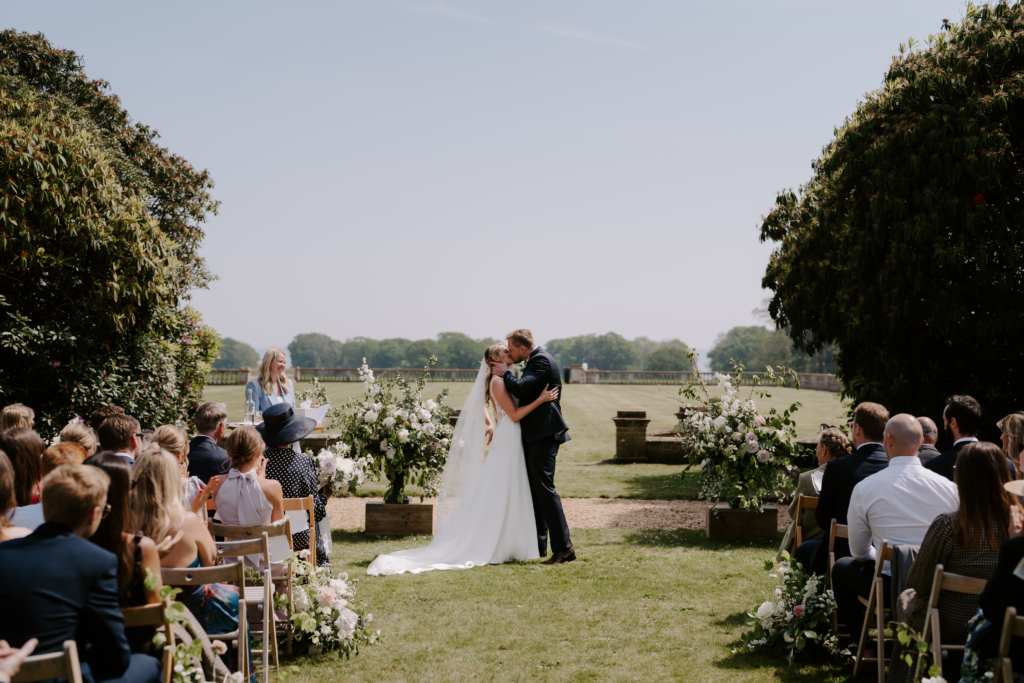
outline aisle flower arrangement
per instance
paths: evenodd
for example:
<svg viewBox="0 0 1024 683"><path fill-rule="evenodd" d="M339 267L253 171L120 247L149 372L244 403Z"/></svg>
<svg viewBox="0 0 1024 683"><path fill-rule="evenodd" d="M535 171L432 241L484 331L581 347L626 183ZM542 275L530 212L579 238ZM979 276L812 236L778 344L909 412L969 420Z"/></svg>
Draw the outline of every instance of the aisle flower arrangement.
<svg viewBox="0 0 1024 683"><path fill-rule="evenodd" d="M377 479L383 473L391 483L386 498L387 502L402 502L405 484L414 483L421 487L425 497L437 495L442 470L447 458L453 429L449 422L451 408L443 404L447 396L447 389L434 399L422 401L428 369L438 361L432 356L414 385L401 378L376 378L365 361L359 371L365 395L351 400L330 413L326 421L328 427L341 430L341 441L349 448L344 452L357 463L365 461L359 468L368 478Z"/></svg>
<svg viewBox="0 0 1024 683"><path fill-rule="evenodd" d="M321 652L339 650L339 655L347 658L359 653L359 644L372 645L381 638L380 630L372 631L369 626L374 617L354 602L356 579L350 581L346 572L332 578L330 568L320 567L315 568L302 557L292 557L293 569L296 576L296 583L293 587L293 611L292 620L297 640L308 644Z"/></svg>
<svg viewBox="0 0 1024 683"><path fill-rule="evenodd" d="M311 451L307 451L308 455L313 458L321 490L328 495L335 497L339 497L349 493L355 493L358 485L362 484L367 476L367 470L373 462L369 458L363 457L354 459L350 457L352 451L348 444L340 442L321 450L315 457Z"/></svg>
<svg viewBox="0 0 1024 683"><path fill-rule="evenodd" d="M739 397L737 388L743 378L743 364L735 364L732 375L716 373L721 395L712 396L696 368L696 355L691 350L690 357L697 378L680 389L680 396L701 403L700 409L685 405L684 416L676 429L682 439L682 446L687 455L690 467L701 467L699 498L710 502L729 501L731 506L761 512L766 499L781 500L792 492L798 470L793 467L791 457L795 444L795 423L792 416L801 405L795 402L780 415L773 407L766 415L759 413L754 398L770 397L768 391L758 388L762 382L777 383L791 376L799 389L799 382L792 370L779 367L780 375L769 365L763 375L755 375L750 395L745 400Z"/></svg>
<svg viewBox="0 0 1024 683"><path fill-rule="evenodd" d="M791 562L788 552L783 552L783 560L776 568L771 560L766 561L765 570L775 571L769 575L780 580L773 592L753 613L748 613L748 625L754 627L740 636L750 652L762 647L770 649L791 663L797 655L809 656L822 651L832 654L839 654L838 639L832 628L831 613L836 604L833 594L818 575L806 573L799 563Z"/></svg>

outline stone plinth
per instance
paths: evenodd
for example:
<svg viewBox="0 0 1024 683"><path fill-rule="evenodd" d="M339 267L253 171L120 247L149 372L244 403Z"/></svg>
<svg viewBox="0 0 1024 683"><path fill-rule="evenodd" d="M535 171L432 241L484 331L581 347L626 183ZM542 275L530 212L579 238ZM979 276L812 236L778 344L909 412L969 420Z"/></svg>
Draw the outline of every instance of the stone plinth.
<svg viewBox="0 0 1024 683"><path fill-rule="evenodd" d="M651 420L646 417L646 411L618 411L617 417L612 418L616 426L616 448L615 461L628 462L647 462L647 456L646 429Z"/></svg>
<svg viewBox="0 0 1024 683"><path fill-rule="evenodd" d="M728 505L720 504L706 510L706 538L717 540L772 540L776 538L778 531L777 521L778 511L772 508L766 508L761 512L730 508Z"/></svg>
<svg viewBox="0 0 1024 683"><path fill-rule="evenodd" d="M367 503L365 513L365 536L379 536L392 535L396 536L415 535L433 535L433 504L401 504Z"/></svg>

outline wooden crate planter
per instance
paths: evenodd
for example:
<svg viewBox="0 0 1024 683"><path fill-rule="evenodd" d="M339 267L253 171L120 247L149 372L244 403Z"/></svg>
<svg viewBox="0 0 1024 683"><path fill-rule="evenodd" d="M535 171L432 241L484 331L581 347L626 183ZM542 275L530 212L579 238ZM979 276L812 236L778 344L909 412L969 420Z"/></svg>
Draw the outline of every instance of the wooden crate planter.
<svg viewBox="0 0 1024 683"><path fill-rule="evenodd" d="M382 503L366 503L365 514L365 535L371 536L433 535L433 504L388 504Z"/></svg>
<svg viewBox="0 0 1024 683"><path fill-rule="evenodd" d="M762 513L740 509L734 509L724 504L707 508L706 517L706 538L716 540L772 540L776 538L778 531L778 510L765 507Z"/></svg>

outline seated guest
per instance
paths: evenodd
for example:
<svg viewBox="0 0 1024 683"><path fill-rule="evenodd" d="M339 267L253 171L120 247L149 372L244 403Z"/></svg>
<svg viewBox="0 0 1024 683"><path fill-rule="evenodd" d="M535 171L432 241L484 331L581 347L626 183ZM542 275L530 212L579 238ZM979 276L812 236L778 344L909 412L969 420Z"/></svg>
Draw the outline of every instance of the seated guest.
<svg viewBox="0 0 1024 683"><path fill-rule="evenodd" d="M851 430L854 452L826 463L815 516L816 524L826 533L822 541L806 541L796 551L797 560L808 570L823 576L826 572L828 559L828 543L827 534L833 518L840 524L847 524L847 511L852 491L857 484L869 476L886 468L888 463L881 440L889 414L885 407L875 403L864 402L855 407ZM835 546L836 558L848 557L849 549L845 539L837 539Z"/></svg>
<svg viewBox="0 0 1024 683"><path fill-rule="evenodd" d="M189 463L189 442L185 430L175 425L162 425L153 432L153 443L162 448L173 455L178 463L181 475L183 488L183 503L194 513L199 514L205 502L206 497L198 495L207 487L198 477L188 475Z"/></svg>
<svg viewBox="0 0 1024 683"><path fill-rule="evenodd" d="M218 556L214 540L198 516L184 508L181 500L182 490L180 471L174 457L161 448L154 446L141 454L133 472L136 482L135 491L135 512L142 531L159 546L166 538L181 535L161 561L161 567L179 568L206 567L216 564ZM193 614L208 633L223 633L237 629L239 596L237 587L223 584L212 584L185 588L178 598Z"/></svg>
<svg viewBox="0 0 1024 683"><path fill-rule="evenodd" d="M135 455L142 452L143 436L138 421L133 417L121 414L122 415L113 415L103 420L97 432L100 442L104 451L112 452L116 455L124 459L131 465L135 465Z"/></svg>
<svg viewBox="0 0 1024 683"><path fill-rule="evenodd" d="M282 486L280 482L266 478L265 469L267 462L263 455L264 443L256 429L250 426L243 426L233 432L227 441L228 451L232 459L232 467L229 473L215 478L223 481L215 498L217 513L223 524L236 527L265 526L284 518ZM287 541L283 536L270 539L271 556L275 560L282 560L289 552ZM248 562L259 569L263 569L263 558L260 554L246 557Z"/></svg>
<svg viewBox="0 0 1024 683"><path fill-rule="evenodd" d="M953 447L927 462L925 467L953 481L953 474L959 452L966 444L979 441L976 436L982 425L982 410L980 405L973 397L956 395L949 397L943 413L943 420L946 433L953 441ZM1010 479L1016 479L1016 469L1010 461L1006 459Z"/></svg>
<svg viewBox="0 0 1024 683"><path fill-rule="evenodd" d="M82 464L87 456L85 448L79 444L72 442L61 442L46 449L41 456L41 478L45 479L48 474L56 468L66 464Z"/></svg>
<svg viewBox="0 0 1024 683"><path fill-rule="evenodd" d="M916 417L922 428L923 436L923 441L922 445L918 451L918 457L922 465L941 454L935 446L938 439L938 432L937 427L934 421L926 416Z"/></svg>
<svg viewBox="0 0 1024 683"><path fill-rule="evenodd" d="M997 424L1001 432L1002 449L1013 466L1020 472L1020 455L1024 447L1024 413L1018 412L1003 417Z"/></svg>
<svg viewBox="0 0 1024 683"><path fill-rule="evenodd" d="M282 350L275 348L270 348L265 353L260 366L258 379L250 381L245 388L247 396L250 391L257 410L263 412L272 406L283 403L295 407L294 385L284 374L286 366L286 356Z"/></svg>
<svg viewBox="0 0 1024 683"><path fill-rule="evenodd" d="M292 447L315 429L316 419L295 415L293 408L287 404L278 404L270 407L263 414L264 422L255 427L267 446L264 454L267 459L266 477L280 482L284 498L303 498L313 495L316 522L326 518L326 497L320 493L316 470L311 458L295 451ZM293 547L295 551L309 549L310 530L307 515L292 517ZM329 566L329 558L319 534L314 530L317 566Z"/></svg>
<svg viewBox="0 0 1024 683"><path fill-rule="evenodd" d="M1008 478L1001 451L993 443L968 444L961 451L954 471L960 506L955 512L938 515L927 531L907 578L908 589L901 594L897 611L905 614L896 620L907 622L917 633L922 633L936 566L941 564L946 572L987 580L995 570L1000 546L1008 534L1011 510L1015 505L1012 495L1002 488ZM978 597L964 593L942 592L939 597L940 631L943 643L954 645L965 643L968 635L966 624L978 609ZM910 680L911 669L902 661L901 652L894 652L890 660L889 680L897 683ZM957 680L961 663L951 655L943 667L946 680Z"/></svg>
<svg viewBox="0 0 1024 683"><path fill-rule="evenodd" d="M124 619L119 609L117 586L117 559L113 554L87 541L96 530L104 517L109 478L102 470L82 465L65 465L50 473L44 483L46 494L43 499L45 523L29 536L0 544L0 639L17 648L33 637L39 640L35 654L60 652L65 640L77 640L83 682L117 681L127 683L154 683L160 679L161 662L153 657L131 653L124 633Z"/></svg>
<svg viewBox="0 0 1024 683"><path fill-rule="evenodd" d="M26 536L33 531L24 527L14 526L10 520L13 515L16 506L15 491L15 476L10 461L4 453L0 450L0 543L9 540Z"/></svg>
<svg viewBox="0 0 1024 683"><path fill-rule="evenodd" d="M823 425L818 434L816 455L819 467L800 474L795 495L789 507L789 514L792 520L777 554L777 560L782 561L781 551L790 551L796 534L796 524L802 524L802 539L821 541L826 533L817 525L814 510L804 510L801 521L796 519L796 510L800 493L805 496L816 497L820 490L822 478L827 462L850 453L850 447L847 438L839 429Z"/></svg>
<svg viewBox="0 0 1024 683"><path fill-rule="evenodd" d="M0 432L19 427L33 429L34 425L34 411L29 407L19 403L15 403L4 407L0 414Z"/></svg>
<svg viewBox="0 0 1024 683"><path fill-rule="evenodd" d="M994 670L1000 665L998 654L1007 607L1014 607L1020 617L1024 612L1024 582L1019 577L1019 569L1024 559L1024 514L1015 500L1008 532L1009 537L1000 547L996 567L978 601L979 609L967 624L969 634L960 673L961 681L965 683L979 683L992 680ZM1024 671L1024 639L1013 636L1009 652L1014 672ZM1016 497L1024 496L1024 481L1013 481L1004 485L1005 489Z"/></svg>
<svg viewBox="0 0 1024 683"><path fill-rule="evenodd" d="M98 431L100 425L109 417L116 415L125 415L124 409L118 406L107 405L99 407L91 414L89 424L93 430Z"/></svg>
<svg viewBox="0 0 1024 683"><path fill-rule="evenodd" d="M45 450L45 444L35 431L27 428L21 427L5 431L0 436L0 449L6 453L14 470L15 480L15 495L18 506L11 520L14 525L33 530L43 523L43 509L40 503L40 491L42 455Z"/></svg>
<svg viewBox="0 0 1024 683"><path fill-rule="evenodd" d="M848 511L850 557L837 559L832 572L832 583L841 622L856 628L863 620L863 611L857 596L868 597L874 573L876 553L884 538L892 546L905 544L919 546L937 516L955 512L959 505L957 487L942 476L924 468L916 456L922 441L921 424L912 415L900 414L889 420L884 431L884 447L889 460L887 468L861 481L853 490ZM883 598L889 603L888 576Z"/></svg>
<svg viewBox="0 0 1024 683"><path fill-rule="evenodd" d="M227 452L218 445L226 430L228 411L226 403L210 403L202 404L197 410L194 418L197 434L189 444L190 452L188 473L198 478L205 484L215 475L225 474L230 470L231 459Z"/></svg>
<svg viewBox="0 0 1024 683"><path fill-rule="evenodd" d="M86 452L86 457L94 455L97 450L97 438L95 433L92 428L80 421L75 421L64 427L59 436L61 443L76 443L82 446Z"/></svg>

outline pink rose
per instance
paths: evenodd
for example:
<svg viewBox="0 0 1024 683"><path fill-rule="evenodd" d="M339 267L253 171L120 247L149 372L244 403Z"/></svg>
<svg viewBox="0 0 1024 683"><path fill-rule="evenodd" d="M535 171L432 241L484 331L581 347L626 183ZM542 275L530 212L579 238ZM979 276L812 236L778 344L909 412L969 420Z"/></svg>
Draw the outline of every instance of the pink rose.
<svg viewBox="0 0 1024 683"><path fill-rule="evenodd" d="M760 415L756 415L754 419L755 425L759 427L764 426L766 422L766 421L764 417Z"/></svg>
<svg viewBox="0 0 1024 683"><path fill-rule="evenodd" d="M337 595L334 589L329 587L322 587L319 592L318 597L318 601L321 606L327 606L334 602L337 598Z"/></svg>
<svg viewBox="0 0 1024 683"><path fill-rule="evenodd" d="M798 605L793 608L793 615L798 618L804 615L805 609L804 605Z"/></svg>

